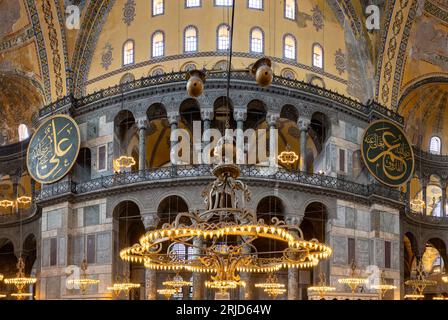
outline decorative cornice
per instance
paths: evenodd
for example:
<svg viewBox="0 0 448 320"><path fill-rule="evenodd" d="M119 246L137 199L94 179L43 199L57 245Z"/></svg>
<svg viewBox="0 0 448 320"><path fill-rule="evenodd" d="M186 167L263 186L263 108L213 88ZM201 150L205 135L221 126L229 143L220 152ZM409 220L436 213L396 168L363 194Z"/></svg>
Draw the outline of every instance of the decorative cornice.
<svg viewBox="0 0 448 320"><path fill-rule="evenodd" d="M226 57L226 52L209 51L211 52L201 52L181 54L152 59L138 63L122 67L118 69L89 80L85 82L85 86L87 86L97 82L122 73L151 65L155 65L164 62L183 59L188 59L202 57ZM346 85L348 84L348 81L344 79L324 71L320 68L313 67L290 60L283 59L275 57L269 57L273 62L285 64L301 69L319 74L323 76ZM235 52L232 54L236 57L250 58L257 59L263 56L257 54L241 52Z"/></svg>

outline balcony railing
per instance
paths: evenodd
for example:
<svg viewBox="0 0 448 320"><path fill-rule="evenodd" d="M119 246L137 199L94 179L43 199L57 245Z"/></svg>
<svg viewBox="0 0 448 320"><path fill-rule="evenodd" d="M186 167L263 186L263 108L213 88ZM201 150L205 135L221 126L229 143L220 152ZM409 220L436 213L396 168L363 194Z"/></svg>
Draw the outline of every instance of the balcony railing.
<svg viewBox="0 0 448 320"><path fill-rule="evenodd" d="M42 108L39 113L39 117L44 117L65 107L69 107L74 109L78 109L90 104L110 98L124 95L131 92L144 89L150 89L155 87L186 82L187 72L173 72L157 76L143 77L127 83L124 83L100 90L91 94L78 98L71 96L64 97ZM366 116L375 111L381 114L386 118L390 118L399 123L403 124L403 117L396 113L376 103L368 105L363 104L351 98L330 90L313 85L303 81L284 78L280 76L274 76L272 86L283 87L292 90L296 90L326 99L346 106L366 115ZM247 72L243 71L231 71L231 79L236 82L243 81L254 83L254 77ZM210 73L207 77L207 84L217 81L226 81L228 76L228 72L221 72L217 73Z"/></svg>
<svg viewBox="0 0 448 320"><path fill-rule="evenodd" d="M448 225L448 217L438 216L428 215L422 214L424 213L414 211L409 209L410 210L406 210L406 215L413 220L416 220L420 222L429 224L438 225Z"/></svg>
<svg viewBox="0 0 448 320"><path fill-rule="evenodd" d="M152 169L136 172L131 172L121 173L90 180L82 183L78 183L71 181L65 181L47 186L38 191L36 195L36 201L40 202L66 195L72 194L79 195L132 185L158 181L165 181L175 179L190 179L193 177L199 178L212 179L211 165L193 165L187 166L167 167ZM265 179L273 181L289 182L311 187L315 187L334 192L348 193L368 198L372 196L382 197L391 201L402 202L405 198L403 193L398 190L393 189L376 184L365 185L334 177L297 171L291 171L283 169L279 169L272 174L267 167L253 166L241 166L241 177L244 179Z"/></svg>

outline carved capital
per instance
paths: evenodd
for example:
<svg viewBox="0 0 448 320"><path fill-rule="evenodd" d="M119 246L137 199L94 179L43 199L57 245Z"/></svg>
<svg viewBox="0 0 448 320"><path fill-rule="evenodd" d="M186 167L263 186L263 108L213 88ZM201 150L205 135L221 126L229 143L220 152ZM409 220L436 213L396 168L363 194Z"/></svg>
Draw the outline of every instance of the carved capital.
<svg viewBox="0 0 448 320"><path fill-rule="evenodd" d="M279 118L279 114L273 113L268 113L266 117L266 121L270 127L272 126L276 126Z"/></svg>
<svg viewBox="0 0 448 320"><path fill-rule="evenodd" d="M246 109L235 109L233 115L235 121L246 121L247 117L247 113Z"/></svg>
<svg viewBox="0 0 448 320"><path fill-rule="evenodd" d="M160 219L158 215L156 214L143 214L142 219L142 221L146 230L151 230L156 229L160 222Z"/></svg>
<svg viewBox="0 0 448 320"><path fill-rule="evenodd" d="M201 109L201 118L203 121L208 120L210 121L213 120L214 116L214 110L210 108L205 108L207 109Z"/></svg>
<svg viewBox="0 0 448 320"><path fill-rule="evenodd" d="M311 119L310 118L300 117L298 120L298 127L300 131L308 131L309 127L311 123Z"/></svg>
<svg viewBox="0 0 448 320"><path fill-rule="evenodd" d="M136 123L139 130L146 130L147 128L147 123L146 118L138 118L137 120L136 118Z"/></svg>
<svg viewBox="0 0 448 320"><path fill-rule="evenodd" d="M179 119L180 117L178 112L170 112L167 114L167 118L170 125L176 124L177 125L179 121Z"/></svg>

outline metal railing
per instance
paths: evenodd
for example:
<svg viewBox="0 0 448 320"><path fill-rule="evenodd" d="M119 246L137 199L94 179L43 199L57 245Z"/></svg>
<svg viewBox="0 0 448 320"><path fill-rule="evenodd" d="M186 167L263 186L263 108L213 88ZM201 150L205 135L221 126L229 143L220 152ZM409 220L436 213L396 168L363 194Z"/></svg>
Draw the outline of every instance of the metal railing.
<svg viewBox="0 0 448 320"><path fill-rule="evenodd" d="M127 83L120 84L100 90L91 94L78 98L71 96L67 96L52 103L46 106L40 110L39 116L43 117L68 106L75 109L109 98L118 96L138 90L152 88L163 85L174 84L181 82L186 82L187 72L173 72L157 76L143 77ZM274 76L272 86L278 86L300 91L304 92L340 103L346 106L361 112L367 116L372 110L376 111L387 117L391 118L399 123L403 123L403 118L398 114L376 103L365 105L351 98L330 90L313 85L303 81L289 79L279 76ZM253 76L247 72L243 71L231 71L231 79L234 81L247 81L254 82ZM227 72L223 71L218 73L210 73L207 77L207 81L218 80L226 81L227 77Z"/></svg>
<svg viewBox="0 0 448 320"><path fill-rule="evenodd" d="M78 195L137 184L174 179L186 179L202 177L212 180L211 165L191 165L186 166L165 167L135 172L128 172L105 176L80 183L69 181L65 181L44 187L36 193L36 201L38 202L69 194L76 194ZM378 184L365 185L339 178L328 176L297 171L291 171L280 168L273 173L267 167L253 166L241 166L241 178L246 179L265 179L275 181L297 183L304 186L315 187L321 188L329 191L349 193L367 198L373 196L382 197L393 201L402 202L405 198L404 194L398 190L389 188Z"/></svg>

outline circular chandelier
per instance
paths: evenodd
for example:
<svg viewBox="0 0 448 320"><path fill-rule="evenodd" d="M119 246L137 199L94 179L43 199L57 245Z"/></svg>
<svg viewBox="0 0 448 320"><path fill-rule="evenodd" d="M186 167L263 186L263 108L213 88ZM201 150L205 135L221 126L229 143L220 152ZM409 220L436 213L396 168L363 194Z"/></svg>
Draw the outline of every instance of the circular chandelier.
<svg viewBox="0 0 448 320"><path fill-rule="evenodd" d="M22 197L18 197L16 200L17 203L23 205L27 205L31 203L32 199L31 197L27 196L20 196Z"/></svg>
<svg viewBox="0 0 448 320"><path fill-rule="evenodd" d="M421 212L425 207L425 202L421 199L415 198L410 201L410 206L411 210L417 212Z"/></svg>
<svg viewBox="0 0 448 320"><path fill-rule="evenodd" d="M167 300L168 299L169 300L172 295L179 293L179 291L178 289L170 288L162 288L157 290L158 294L165 296Z"/></svg>
<svg viewBox="0 0 448 320"><path fill-rule="evenodd" d="M380 299L382 300L386 292L390 290L394 290L398 288L395 285L387 284L384 276L384 270L381 274L381 276L380 283L371 285L371 288L377 290L379 290L378 291L380 295Z"/></svg>
<svg viewBox="0 0 448 320"><path fill-rule="evenodd" d="M114 160L114 167L117 172L121 172L123 169L130 168L136 164L136 162L134 158L130 156L122 156Z"/></svg>
<svg viewBox="0 0 448 320"><path fill-rule="evenodd" d="M172 279L168 279L168 280L163 282L162 284L167 287L176 288L180 289L183 287L193 286L192 285L194 284L190 281L186 281L178 274Z"/></svg>
<svg viewBox="0 0 448 320"><path fill-rule="evenodd" d="M263 291L267 293L267 294L275 299L280 295L284 294L288 290L285 288L285 284L279 283L275 274L271 273L270 273L267 280L264 282L255 284L255 287L258 288L264 289Z"/></svg>
<svg viewBox="0 0 448 320"><path fill-rule="evenodd" d="M431 280L426 279L424 274L422 261L420 260L417 265L417 275L415 279L406 280L405 285L412 287L413 291L411 295L406 295L409 296L423 296L422 298L424 297L423 293L426 287L431 286L437 285L437 281Z"/></svg>
<svg viewBox="0 0 448 320"><path fill-rule="evenodd" d="M355 291L358 287L363 285L367 283L367 279L359 276L356 276L356 265L355 261L352 261L351 268L350 276L346 278L342 278L338 280L338 283L346 285L351 289L353 295Z"/></svg>
<svg viewBox="0 0 448 320"><path fill-rule="evenodd" d="M10 208L14 207L14 201L8 200L1 200L0 203L0 207L6 208Z"/></svg>
<svg viewBox="0 0 448 320"><path fill-rule="evenodd" d="M446 297L442 295L438 296L436 296L431 299L435 300L448 300L448 297Z"/></svg>
<svg viewBox="0 0 448 320"><path fill-rule="evenodd" d="M79 288L81 292L81 294L85 295L89 286L96 285L98 285L100 281L96 279L92 279L88 278L87 271L88 265L86 260L84 259L81 263L81 274L79 278L71 279L68 280L67 283L73 285L79 286Z"/></svg>
<svg viewBox="0 0 448 320"><path fill-rule="evenodd" d="M20 300L24 299L26 297L32 296L31 294L25 293L23 291L26 286L29 285L35 284L37 281L37 279L33 277L26 277L25 272L25 263L22 257L20 257L16 265L18 270L15 278L8 278L3 280L7 284L14 285L17 289L17 293L11 294L13 296Z"/></svg>
<svg viewBox="0 0 448 320"><path fill-rule="evenodd" d="M275 217L271 219L272 224L268 224L262 219L257 219L256 214L246 208L246 202L250 201L251 195L246 185L238 179L240 172L238 166L231 164L220 164L212 170L217 179L208 185L202 194L207 207L204 212L194 211L178 214L173 222L164 224L162 228L147 232L138 242L131 247L121 250L120 256L124 261L143 263L146 268L154 270L169 270L211 273L211 280L204 284L210 288L222 290L230 289L245 285L240 276L239 272L254 273L262 273L278 271L283 268L308 268L316 266L320 260L329 257L332 253L332 249L314 239L306 241L301 230L297 225L288 224ZM175 244L181 244L194 253L187 258L175 252ZM280 248L275 251L265 250L260 243L271 242L269 247ZM197 239L204 245L197 246Z"/></svg>
<svg viewBox="0 0 448 320"><path fill-rule="evenodd" d="M418 294L415 293L411 294L406 294L404 297L404 299L415 300L419 300L424 298L425 296L422 294Z"/></svg>
<svg viewBox="0 0 448 320"><path fill-rule="evenodd" d="M320 280L318 285L309 287L307 290L311 292L317 292L319 295L322 300L324 298L326 293L335 291L336 289L335 287L329 286L326 285L326 278L325 273L321 272L319 275L319 278Z"/></svg>
<svg viewBox="0 0 448 320"><path fill-rule="evenodd" d="M111 291L116 295L114 296L119 296L122 291L126 296L128 296L131 290L140 288L141 284L135 283L130 282L129 272L125 272L124 278L122 282L118 282L109 287L107 287L107 290Z"/></svg>

